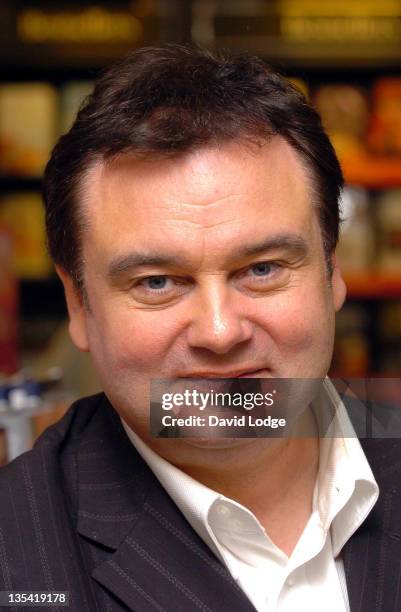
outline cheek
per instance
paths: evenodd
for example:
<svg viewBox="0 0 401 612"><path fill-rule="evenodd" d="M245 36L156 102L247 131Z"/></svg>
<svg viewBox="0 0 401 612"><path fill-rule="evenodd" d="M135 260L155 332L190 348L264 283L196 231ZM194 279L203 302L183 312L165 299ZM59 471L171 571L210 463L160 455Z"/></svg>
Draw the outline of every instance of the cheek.
<svg viewBox="0 0 401 612"><path fill-rule="evenodd" d="M334 331L334 313L332 307L324 294L320 293L312 298L307 292L300 292L296 295L277 295L266 310L267 314L264 319L264 326L277 348L283 352L287 351L304 351L310 348L327 345Z"/></svg>
<svg viewBox="0 0 401 612"><path fill-rule="evenodd" d="M115 373L129 370L131 375L157 372L161 369L175 339L177 326L162 311L158 312L123 311L119 313L118 309L114 309L112 313L94 313L88 323L88 331L91 353L99 368L109 368Z"/></svg>

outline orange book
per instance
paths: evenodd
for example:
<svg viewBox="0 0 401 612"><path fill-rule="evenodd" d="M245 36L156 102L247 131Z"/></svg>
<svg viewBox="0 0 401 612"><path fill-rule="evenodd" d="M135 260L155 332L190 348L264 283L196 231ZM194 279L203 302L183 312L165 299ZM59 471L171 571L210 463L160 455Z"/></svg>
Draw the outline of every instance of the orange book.
<svg viewBox="0 0 401 612"><path fill-rule="evenodd" d="M12 248L11 237L9 233L4 227L0 225L0 378L2 374L8 375L15 372L18 366L17 359L17 283L12 271L12 267L11 252Z"/></svg>

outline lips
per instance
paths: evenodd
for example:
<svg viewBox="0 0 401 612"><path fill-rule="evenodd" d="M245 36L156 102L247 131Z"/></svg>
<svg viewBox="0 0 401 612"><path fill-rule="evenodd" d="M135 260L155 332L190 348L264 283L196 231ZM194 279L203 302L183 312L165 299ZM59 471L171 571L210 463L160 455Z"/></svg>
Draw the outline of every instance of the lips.
<svg viewBox="0 0 401 612"><path fill-rule="evenodd" d="M268 370L264 368L255 369L244 369L233 371L220 372L212 371L208 371L188 373L178 377L181 378L220 378L224 379L239 378L251 378L266 377Z"/></svg>
<svg viewBox="0 0 401 612"><path fill-rule="evenodd" d="M268 370L266 369L261 369L254 371L245 373L237 377L242 378L263 378L267 376Z"/></svg>

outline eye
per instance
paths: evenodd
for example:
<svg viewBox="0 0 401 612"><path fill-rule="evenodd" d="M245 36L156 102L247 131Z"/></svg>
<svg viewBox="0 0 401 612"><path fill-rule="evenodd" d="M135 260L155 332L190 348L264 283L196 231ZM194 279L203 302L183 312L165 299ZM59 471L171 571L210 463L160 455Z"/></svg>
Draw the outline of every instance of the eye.
<svg viewBox="0 0 401 612"><path fill-rule="evenodd" d="M142 282L143 283L145 287L147 287L152 290L159 291L165 289L168 284L169 279L170 280L167 276L161 276L163 275L159 276L153 276L143 279Z"/></svg>
<svg viewBox="0 0 401 612"><path fill-rule="evenodd" d="M289 272L288 268L275 261L261 261L253 264L244 270L240 276L241 285L247 290L258 292L265 292L273 290L285 285L289 278Z"/></svg>
<svg viewBox="0 0 401 612"><path fill-rule="evenodd" d="M132 286L130 292L133 298L138 302L151 305L161 305L173 301L185 292L188 284L184 279L180 279L166 275L154 275L140 278L135 281Z"/></svg>
<svg viewBox="0 0 401 612"><path fill-rule="evenodd" d="M261 277L266 276L272 273L274 266L275 265L270 262L259 262L251 266L250 270L256 275L254 276L259 276Z"/></svg>

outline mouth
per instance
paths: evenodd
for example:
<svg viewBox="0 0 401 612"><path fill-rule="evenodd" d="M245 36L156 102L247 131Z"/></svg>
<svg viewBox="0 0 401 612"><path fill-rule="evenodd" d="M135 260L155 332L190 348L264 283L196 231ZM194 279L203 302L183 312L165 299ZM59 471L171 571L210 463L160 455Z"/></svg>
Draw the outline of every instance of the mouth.
<svg viewBox="0 0 401 612"><path fill-rule="evenodd" d="M214 378L226 379L239 378L265 378L269 377L269 370L265 368L261 368L255 370L255 369L228 371L223 372L209 371L195 372L179 376L179 378Z"/></svg>

